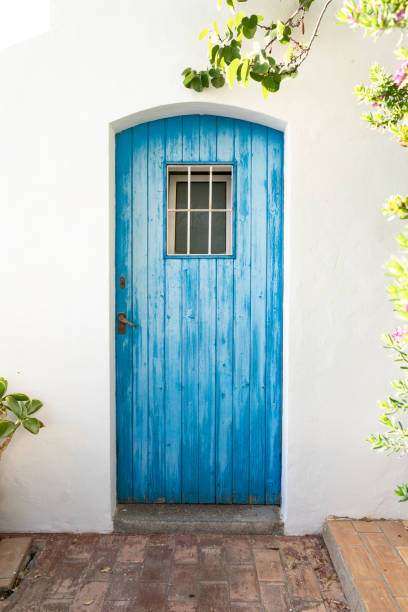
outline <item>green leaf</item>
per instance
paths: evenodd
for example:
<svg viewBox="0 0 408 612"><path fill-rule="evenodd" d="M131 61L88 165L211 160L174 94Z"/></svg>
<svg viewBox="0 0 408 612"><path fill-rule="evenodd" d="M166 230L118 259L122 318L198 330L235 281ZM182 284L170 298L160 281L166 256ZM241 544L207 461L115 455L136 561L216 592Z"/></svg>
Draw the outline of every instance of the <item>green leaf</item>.
<svg viewBox="0 0 408 612"><path fill-rule="evenodd" d="M188 68L185 68L181 74L183 76L184 76L193 70L192 69L191 67L186 67Z"/></svg>
<svg viewBox="0 0 408 612"><path fill-rule="evenodd" d="M200 42L209 32L209 28L207 28L209 27L205 28L200 32L199 37Z"/></svg>
<svg viewBox="0 0 408 612"><path fill-rule="evenodd" d="M227 27L232 31L235 25L235 19L236 18L232 17L227 21Z"/></svg>
<svg viewBox="0 0 408 612"><path fill-rule="evenodd" d="M1 380L0 381L0 399L2 398L6 391L6 385L5 381Z"/></svg>
<svg viewBox="0 0 408 612"><path fill-rule="evenodd" d="M218 77L214 77L211 81L212 85L216 88L220 88L224 86L225 82L225 78L221 75Z"/></svg>
<svg viewBox="0 0 408 612"><path fill-rule="evenodd" d="M209 75L207 71L200 71L200 75L201 81L203 88L208 88L210 83L209 82Z"/></svg>
<svg viewBox="0 0 408 612"><path fill-rule="evenodd" d="M27 407L27 414L29 415L33 414L39 410L43 405L43 404L40 400L36 399L33 399L29 404Z"/></svg>
<svg viewBox="0 0 408 612"><path fill-rule="evenodd" d="M264 77L262 76L264 75L260 75L253 71L251 71L250 74L251 78L256 81L258 82L262 82Z"/></svg>
<svg viewBox="0 0 408 612"><path fill-rule="evenodd" d="M387 415L381 415L379 418L380 422L386 426L388 427L392 427L392 423Z"/></svg>
<svg viewBox="0 0 408 612"><path fill-rule="evenodd" d="M246 88L249 84L250 64L249 59L245 58L242 64L241 75L241 76L243 84Z"/></svg>
<svg viewBox="0 0 408 612"><path fill-rule="evenodd" d="M264 85L262 81L261 85L261 89L263 97L266 100L269 94L269 92L268 90Z"/></svg>
<svg viewBox="0 0 408 612"><path fill-rule="evenodd" d="M263 79L262 86L269 92L275 92L279 90L281 80L281 76L277 73L275 73L267 76Z"/></svg>
<svg viewBox="0 0 408 612"><path fill-rule="evenodd" d="M228 73L228 79L229 85L232 89L232 87L236 78L238 69L240 65L240 59L236 58L234 59L233 59L229 66Z"/></svg>
<svg viewBox="0 0 408 612"><path fill-rule="evenodd" d="M408 483L405 483L405 484L398 486L396 490L395 489L395 494L402 498L398 501L403 502L408 501Z"/></svg>
<svg viewBox="0 0 408 612"><path fill-rule="evenodd" d="M33 434L38 434L39 431L44 425L41 421L35 418L26 418L22 423L25 429L32 433Z"/></svg>
<svg viewBox="0 0 408 612"><path fill-rule="evenodd" d="M19 402L12 396L10 395L6 397L5 403L8 409L15 414L18 418L22 418L24 413L22 407L21 407Z"/></svg>
<svg viewBox="0 0 408 612"><path fill-rule="evenodd" d="M267 73L269 69L269 62L255 62L252 68L253 72L254 72L258 74L263 75Z"/></svg>
<svg viewBox="0 0 408 612"><path fill-rule="evenodd" d="M200 76L196 76L192 79L191 84L191 88L195 90L197 92L202 92L203 88L202 82Z"/></svg>
<svg viewBox="0 0 408 612"><path fill-rule="evenodd" d="M251 15L251 17L244 17L242 20L242 29L243 33L246 38L251 39L253 38L257 30L258 20L257 15Z"/></svg>
<svg viewBox="0 0 408 612"><path fill-rule="evenodd" d="M278 39L283 36L284 31L285 27L284 23L280 21L278 21L277 24L277 33Z"/></svg>
<svg viewBox="0 0 408 612"><path fill-rule="evenodd" d="M243 31L242 29L244 36L248 39L252 39L255 35L257 27L251 28L244 26L243 25Z"/></svg>
<svg viewBox="0 0 408 612"><path fill-rule="evenodd" d="M183 84L187 87L195 77L196 76L194 71L191 71L191 72L187 74L184 80Z"/></svg>
<svg viewBox="0 0 408 612"><path fill-rule="evenodd" d="M398 58L399 57L401 59L408 59L408 51L407 49L403 47L399 47L395 52Z"/></svg>
<svg viewBox="0 0 408 612"><path fill-rule="evenodd" d="M219 45L214 45L213 49L212 47L211 58L211 63L214 63L216 59L217 53L219 51L220 47Z"/></svg>
<svg viewBox="0 0 408 612"><path fill-rule="evenodd" d="M0 439L5 438L9 436L16 430L16 425L11 421L7 420L3 420L1 421L0 422Z"/></svg>
<svg viewBox="0 0 408 612"><path fill-rule="evenodd" d="M230 64L233 58L233 52L231 47L229 46L227 46L222 49L222 56L227 64ZM220 51L219 57L221 56L221 52Z"/></svg>
<svg viewBox="0 0 408 612"><path fill-rule="evenodd" d="M212 41L210 37L208 40L208 57L211 58L213 46L214 46Z"/></svg>
<svg viewBox="0 0 408 612"><path fill-rule="evenodd" d="M9 397L12 397L18 401L26 401L30 399L26 394L20 393L13 393L15 394L10 394Z"/></svg>

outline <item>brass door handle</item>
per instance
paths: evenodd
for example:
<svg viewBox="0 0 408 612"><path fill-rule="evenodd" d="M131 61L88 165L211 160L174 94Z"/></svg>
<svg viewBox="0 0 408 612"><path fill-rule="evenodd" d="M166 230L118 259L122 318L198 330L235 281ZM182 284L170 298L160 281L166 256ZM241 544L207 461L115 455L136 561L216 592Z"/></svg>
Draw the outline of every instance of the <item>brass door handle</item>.
<svg viewBox="0 0 408 612"><path fill-rule="evenodd" d="M137 327L137 325L131 321L127 319L126 314L127 313L118 313L117 320L118 318L118 334L122 335L126 334L126 327L127 325L131 327Z"/></svg>

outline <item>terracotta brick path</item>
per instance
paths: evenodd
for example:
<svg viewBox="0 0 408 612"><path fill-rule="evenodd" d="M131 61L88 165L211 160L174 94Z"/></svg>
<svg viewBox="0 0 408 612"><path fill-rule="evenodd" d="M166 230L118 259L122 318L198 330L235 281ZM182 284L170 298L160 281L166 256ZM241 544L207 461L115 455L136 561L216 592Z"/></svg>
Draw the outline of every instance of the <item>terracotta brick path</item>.
<svg viewBox="0 0 408 612"><path fill-rule="evenodd" d="M0 603L0 610L17 612L40 611L128 611L208 612L297 611L306 610L318 612L347 610L343 593L321 537L247 536L225 537L221 536L113 535L84 534L79 536L67 535L34 536L34 543L42 549L36 556L29 572L13 595Z"/></svg>
<svg viewBox="0 0 408 612"><path fill-rule="evenodd" d="M359 603L371 612L395 612L399 611L408 612L408 521L388 520L380 521L339 519L326 521L325 536L337 568L342 578L345 589L351 599Z"/></svg>

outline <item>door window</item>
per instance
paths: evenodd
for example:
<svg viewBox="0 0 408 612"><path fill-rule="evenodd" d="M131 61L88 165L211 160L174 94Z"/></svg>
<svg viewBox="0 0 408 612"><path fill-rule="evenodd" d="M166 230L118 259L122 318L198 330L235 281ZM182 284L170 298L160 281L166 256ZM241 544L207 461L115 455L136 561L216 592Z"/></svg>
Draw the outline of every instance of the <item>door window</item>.
<svg viewBox="0 0 408 612"><path fill-rule="evenodd" d="M167 167L168 182L167 219L167 255L190 256L209 256L232 255L232 166L218 165L172 165Z"/></svg>

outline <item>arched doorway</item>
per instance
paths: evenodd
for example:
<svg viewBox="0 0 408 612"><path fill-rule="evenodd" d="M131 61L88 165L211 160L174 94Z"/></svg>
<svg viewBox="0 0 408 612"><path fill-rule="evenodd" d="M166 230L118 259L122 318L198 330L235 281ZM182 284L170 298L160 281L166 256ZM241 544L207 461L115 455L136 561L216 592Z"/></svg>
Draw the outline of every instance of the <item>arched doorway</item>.
<svg viewBox="0 0 408 612"><path fill-rule="evenodd" d="M283 224L283 134L265 126L232 118L209 115L185 115L143 123L116 134L116 357L117 397L118 499L123 502L277 504L280 500L281 460Z"/></svg>

